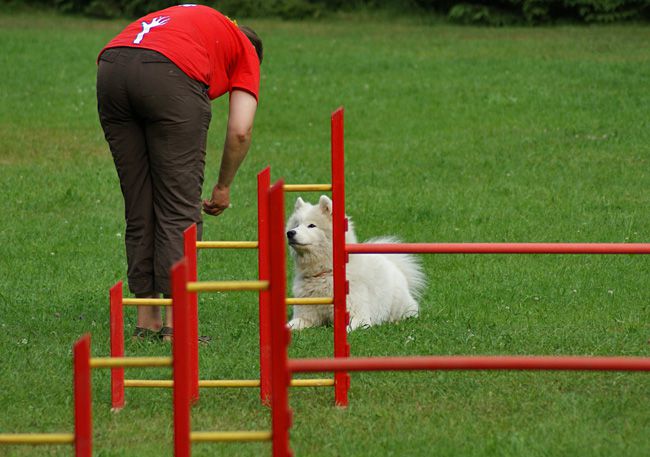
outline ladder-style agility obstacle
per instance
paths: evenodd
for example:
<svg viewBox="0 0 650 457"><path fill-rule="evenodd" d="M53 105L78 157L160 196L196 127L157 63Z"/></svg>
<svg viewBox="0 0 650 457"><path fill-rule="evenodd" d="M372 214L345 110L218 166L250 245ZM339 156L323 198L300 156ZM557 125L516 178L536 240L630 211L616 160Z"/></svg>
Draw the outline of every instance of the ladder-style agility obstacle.
<svg viewBox="0 0 650 457"><path fill-rule="evenodd" d="M96 358L91 357L91 346L90 335L86 334L73 345L73 360L74 370L73 379L74 413L74 433L32 433L0 434L0 444L15 445L42 445L69 444L74 446L74 457L92 457L92 390L91 369L119 367L123 369L127 367L169 367L173 365L172 357L144 357L116 358L112 357Z"/></svg>
<svg viewBox="0 0 650 457"><path fill-rule="evenodd" d="M199 380L198 331L198 298L196 292L190 292L191 364L192 376L195 381L192 386L192 397L195 402L199 396L199 388L247 388L259 388L261 401L265 404L269 404L271 386L270 359L270 317L268 293L260 289L258 298L259 318L259 357L260 379L237 379ZM188 264L189 281L198 281L197 251L205 249L256 249L258 253L258 280L269 280L269 246L265 241L268 231L268 200L267 191L271 184L270 166L265 168L257 176L258 241L198 241L196 225L192 225L184 233L184 251ZM344 170L344 112L342 107L331 114L331 184L283 184L282 191L287 192L322 192L331 191L333 201L343 200L345 187ZM286 298L286 305L334 305L334 352L337 357L348 357L350 352L346 330L349 319L346 309L345 300L346 289L345 278L340 269L335 273L333 297ZM172 299L123 298L123 284L119 282L110 289L111 356L124 357L124 329L123 306L172 306ZM111 394L113 410L119 410L125 406L125 388L143 387L158 388L171 388L171 382L166 380L124 379L124 369L116 368L111 373ZM335 387L335 404L345 407L348 403L349 376L343 373L334 375L334 379L297 379L292 381L293 387ZM344 234L345 217L334 210L335 224L340 224L335 236ZM344 259L335 251L333 262L339 265Z"/></svg>
<svg viewBox="0 0 650 457"><path fill-rule="evenodd" d="M246 281L202 282L190 281L190 274L187 260L184 258L172 267L171 274L172 298L174 309L173 318L174 322L173 355L175 363L174 367L173 392L174 424L174 456L179 457L191 457L191 446L193 442L226 442L239 441L246 442L271 440L272 435L270 431L191 431L191 405L194 399L193 394L196 390L196 380L192 371L191 337L193 332L191 326L193 318L189 316L191 312L191 294L199 292L232 291L236 290L247 291L269 290L269 281L256 280ZM177 319L176 315L185 315L182 319ZM183 344L176 343L181 340Z"/></svg>
<svg viewBox="0 0 650 457"><path fill-rule="evenodd" d="M294 373L321 372L347 373L354 371L474 370L537 370L541 371L558 370L583 371L650 371L650 358L632 357L589 357L569 356L562 357L540 356L422 356L400 357L367 357L359 358L345 357L302 359L288 359L290 332L286 325L287 319L286 307L277 301L285 294L286 269L284 248L271 250L275 267L271 275L272 314L271 319L272 338L273 394L273 457L292 457L289 432L292 424L292 413L288 400L288 387ZM597 244L581 245L559 244L523 244L385 244L348 244L342 252L349 253L396 253L400 252L419 253L526 253L553 253L650 254L650 244L629 245ZM280 186L276 186L269 191L270 202L271 246L283 246L284 198Z"/></svg>
<svg viewBox="0 0 650 457"><path fill-rule="evenodd" d="M191 397L193 402L197 401L199 396L199 388L261 388L261 379L232 379L200 380L198 374L198 292L259 291L261 309L269 310L267 290L264 285L269 281L265 279L245 281L196 282L196 250L201 248L201 242L196 240L196 226L193 225L184 232L186 251L191 255L185 257L188 267L188 281L192 284L188 285L188 320L190 328L189 353L190 372L193 380ZM173 298L166 299L144 298L124 298L121 280L110 289L110 330L111 356L116 357L124 357L124 333L123 306L173 306ZM173 388L173 380L151 379L125 379L123 367L114 367L111 371L111 398L113 410L118 411L125 406L125 388ZM292 387L325 387L334 385L333 379L297 379L292 381ZM286 299L287 304L308 302L321 304L331 302L330 297L315 299ZM270 256L266 253L260 260L260 277L268 277ZM256 242L210 242L210 247L221 246L233 247L244 243L247 247ZM267 224L263 224L260 231L260 240L266 239ZM270 398L270 384L264 392L267 405ZM269 363L265 360L264 370L270 370ZM264 371L268 379L270 383L270 371ZM188 245L197 247L188 250ZM268 245L263 241L259 245Z"/></svg>
<svg viewBox="0 0 650 457"><path fill-rule="evenodd" d="M257 441L273 441L273 455L276 455L276 430L286 425L290 418L286 415L281 403L287 399L286 389L291 385L291 380L287 380L284 392L285 398L275 393L279 378L275 369L275 355L273 351L274 335L270 334L270 342L272 369L270 398L272 429L268 431L195 432L191 430L191 396L193 380L191 374L190 357L182 357L182 350L189 350L190 326L192 319L186 318L176 321L175 316L190 308L191 293L225 290L233 290L230 284L224 289L225 282L192 282L189 261L185 258L173 267L171 272L172 298L176 311L174 312L175 332L174 341L179 338L186 342L186 346L177 348L174 343L174 358L179 357L179 363L174 365L174 456L179 457L191 457L192 442ZM267 224L265 237L269 247L268 265L269 279L265 280L242 282L236 289L243 290L258 290L267 292L269 302L268 317L272 319L272 310L282 307L285 317L287 304L286 293L286 272L284 234L282 228L283 221L272 233L273 224ZM271 188L283 195L282 184L277 184ZM278 219L277 215L270 214L270 220L277 223ZM266 193L267 204L270 192L267 188ZM272 325L269 330L273 333Z"/></svg>
<svg viewBox="0 0 650 457"><path fill-rule="evenodd" d="M173 315L174 333L172 343L172 357L119 357L91 358L90 335L85 335L74 344L74 433L34 433L0 434L0 444L16 445L59 444L74 444L76 457L92 457L92 389L91 368L118 368L123 371L127 367L173 367L173 378L165 383L172 388L174 424L174 455L178 457L190 457L192 442L234 442L271 441L272 431L191 431L191 405L195 399L195 379L192 370L193 361L192 340L194 318L191 307L192 295L201 292L230 291L266 291L270 289L268 280L234 281L212 281L200 282L192 280L185 257L171 268L172 299L122 299L120 287L112 288L112 295L120 297L120 305L131 304L156 306L173 304L175 311ZM268 256L268 270L278 269L277 261ZM268 240L268 224L263 237ZM280 304L286 308L284 295ZM275 255L273 248L270 252Z"/></svg>
<svg viewBox="0 0 650 457"><path fill-rule="evenodd" d="M121 369L132 367L173 367L173 376L169 383L173 390L174 442L174 456L187 457L191 456L191 443L196 442L270 441L273 434L269 431L191 431L190 411L192 401L191 348L190 339L191 333L190 294L194 292L245 290L268 290L269 281L209 282L189 281L187 262L183 259L172 268L172 301L177 312L173 313L174 333L172 345L173 357L113 357L91 358L90 335L84 335L73 346L74 366L74 433L32 433L0 434L0 444L15 445L73 444L75 457L91 457L93 448L92 431L92 384L91 369L102 368ZM162 302L152 301L158 306Z"/></svg>

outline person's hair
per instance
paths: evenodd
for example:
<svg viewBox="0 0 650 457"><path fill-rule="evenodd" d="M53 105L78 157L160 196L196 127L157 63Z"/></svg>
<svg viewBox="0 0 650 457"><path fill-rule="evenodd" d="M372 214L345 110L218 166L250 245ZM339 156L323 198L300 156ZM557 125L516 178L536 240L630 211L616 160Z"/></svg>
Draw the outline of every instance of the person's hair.
<svg viewBox="0 0 650 457"><path fill-rule="evenodd" d="M255 31L249 27L243 25L238 27L246 36L254 46L259 59L261 65L263 58L263 45L262 41Z"/></svg>

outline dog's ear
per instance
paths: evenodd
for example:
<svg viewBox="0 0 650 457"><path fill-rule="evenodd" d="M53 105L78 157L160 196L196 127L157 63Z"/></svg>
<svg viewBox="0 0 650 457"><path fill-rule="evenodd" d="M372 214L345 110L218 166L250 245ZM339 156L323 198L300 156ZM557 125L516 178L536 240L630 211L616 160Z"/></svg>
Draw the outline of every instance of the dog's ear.
<svg viewBox="0 0 650 457"><path fill-rule="evenodd" d="M305 203L301 197L298 197L295 204L295 210L297 210L300 208L305 205Z"/></svg>
<svg viewBox="0 0 650 457"><path fill-rule="evenodd" d="M330 216L331 216L332 212L332 202L330 198L323 194L320 198L319 202L319 206L322 212Z"/></svg>

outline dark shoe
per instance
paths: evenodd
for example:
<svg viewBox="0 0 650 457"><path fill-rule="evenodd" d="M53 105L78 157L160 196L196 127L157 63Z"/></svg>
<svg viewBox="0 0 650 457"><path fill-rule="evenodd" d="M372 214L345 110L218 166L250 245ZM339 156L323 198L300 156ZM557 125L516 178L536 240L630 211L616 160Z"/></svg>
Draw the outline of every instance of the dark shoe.
<svg viewBox="0 0 650 457"><path fill-rule="evenodd" d="M171 340L173 336L173 329L174 328L165 326L160 330L159 334L161 338L164 341L171 341ZM198 339L199 343L207 344L211 342L212 338L209 336L206 335L202 336L198 336Z"/></svg>
<svg viewBox="0 0 650 457"><path fill-rule="evenodd" d="M159 334L162 341L171 342L173 334L173 328L171 327L163 326L160 331Z"/></svg>
<svg viewBox="0 0 650 457"><path fill-rule="evenodd" d="M155 331L147 328L135 327L132 338L135 341L160 341L161 339L160 331Z"/></svg>

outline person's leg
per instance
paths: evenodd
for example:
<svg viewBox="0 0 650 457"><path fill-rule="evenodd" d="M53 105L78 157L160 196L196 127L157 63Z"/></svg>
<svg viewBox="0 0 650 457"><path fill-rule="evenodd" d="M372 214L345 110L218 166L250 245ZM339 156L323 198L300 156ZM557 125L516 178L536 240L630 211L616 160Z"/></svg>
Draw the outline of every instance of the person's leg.
<svg viewBox="0 0 650 457"><path fill-rule="evenodd" d="M137 306L137 322L136 327L139 329L151 330L155 332L160 331L163 326L162 319L162 314L159 306ZM139 294L135 293L137 298L159 298L159 294L151 293Z"/></svg>
<svg viewBox="0 0 650 457"><path fill-rule="evenodd" d="M119 179L124 201L126 227L125 240L128 268L127 273L129 288L138 298L155 297L153 260L155 215L153 209L153 191L144 126L142 122L132 110L127 89L130 70L132 63L132 55L119 49L105 51L99 63L97 83L98 110L101 124L107 141L111 150ZM137 327L157 331L163 326L159 307L140 306L138 310Z"/></svg>
<svg viewBox="0 0 650 457"><path fill-rule="evenodd" d="M202 239L201 194L203 181L207 132L210 119L209 102L205 101L207 106L196 106L194 112L185 114L191 127L189 130L183 121L174 127L167 125L165 121L151 125L147 132L147 138L159 138L158 132L164 130L178 139L172 143L168 140L165 148L161 148L162 155L152 159L152 177L154 188L154 209L156 217L155 244L156 242L154 264L156 289L167 295L171 295L169 273L172 265L183 257L183 232L193 223L197 223L197 240ZM165 326L173 327L172 310L166 309Z"/></svg>
<svg viewBox="0 0 650 457"><path fill-rule="evenodd" d="M143 61L141 77L141 96L137 107L146 119L146 140L150 154L151 174L153 189L153 205L155 216L154 290L169 296L170 292L170 267L183 256L183 231L193 223L197 224L199 240L202 232L201 201L207 134L211 116L210 102L204 85L189 78L172 63L162 56L152 55ZM172 327L172 311L167 309L165 326Z"/></svg>

